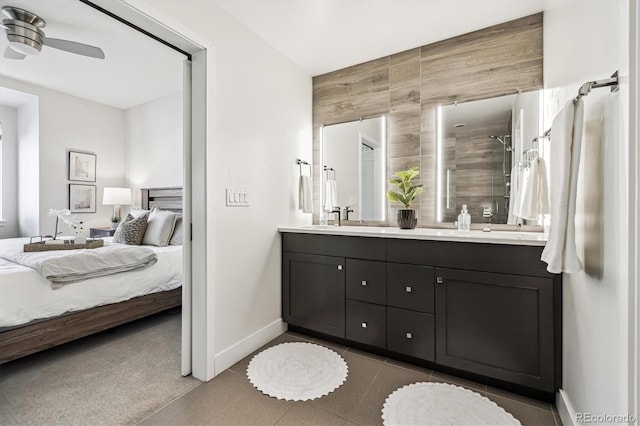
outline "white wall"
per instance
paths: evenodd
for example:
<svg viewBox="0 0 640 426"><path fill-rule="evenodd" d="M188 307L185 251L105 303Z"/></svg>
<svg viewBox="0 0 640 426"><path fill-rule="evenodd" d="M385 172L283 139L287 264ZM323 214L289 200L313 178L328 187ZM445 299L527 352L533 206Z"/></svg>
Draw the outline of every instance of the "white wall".
<svg viewBox="0 0 640 426"><path fill-rule="evenodd" d="M182 109L183 95L179 92L138 106L125 111L126 146L125 150L126 186L131 188L134 196L133 205L139 207L141 203L141 197L140 188L178 186L183 186L183 113Z"/></svg>
<svg viewBox="0 0 640 426"><path fill-rule="evenodd" d="M23 212L27 214L35 209L40 213L35 231L30 225L28 233L20 232L24 235L53 233L54 219L47 216L48 209L68 208L68 149L95 153L97 157L96 174L96 213L78 214L78 218L85 222L87 233L90 226L105 226L109 224L112 207L102 205L102 191L105 186L122 186L124 182L124 149L125 143L124 114L122 110L8 78L3 76L0 80L0 85L39 97L39 127L30 131L39 132L38 158L34 161L26 152L20 151L20 178L26 177L27 171L21 166L30 167L39 163L39 205L22 206L22 196L29 194L22 187L19 192L20 204L19 214L22 228ZM25 119L33 115L34 111L24 115ZM24 129L19 129L20 139ZM90 182L74 182L81 184Z"/></svg>
<svg viewBox="0 0 640 426"><path fill-rule="evenodd" d="M207 48L207 111L206 194L193 194L194 198L206 196L207 283L193 282L194 294L203 294L205 301L198 300L193 303L207 303L207 317L194 319L194 336L198 333L197 327L206 328L207 342L202 351L207 351L207 364L204 368L194 361L194 375L199 378L210 379L282 331L281 310L281 246L277 226L311 224L311 216L297 211L297 185L299 173L295 158L311 159L311 76L302 71L261 39L212 2L198 2L198 8L184 7L184 3L167 0L149 2L142 0L126 0L132 5ZM251 208L225 208L225 191L227 187L248 189ZM197 319L207 324L196 324ZM196 287L205 285L204 291Z"/></svg>
<svg viewBox="0 0 640 426"><path fill-rule="evenodd" d="M0 238L13 238L18 236L18 200L17 193L18 171L17 167L18 159L17 113L17 109L12 107L0 106L0 121L2 129L2 162L1 166L2 174L2 209L0 219L5 222L0 229Z"/></svg>
<svg viewBox="0 0 640 426"><path fill-rule="evenodd" d="M39 123L40 117L39 100L38 96L31 96L29 101L18 108L17 122L18 144L18 236L33 236L40 235L40 177L41 173L39 165L40 152L39 148L40 128Z"/></svg>
<svg viewBox="0 0 640 426"><path fill-rule="evenodd" d="M628 58L628 1L582 1L568 3L544 13L544 79L547 90L545 115L549 121L567 100L576 95L580 85L586 81L607 78L616 70L620 71L622 84L618 93L609 93L608 89L595 89L585 99L585 122L581 166L578 187L578 209L576 217L577 244L584 270L575 274L563 274L563 383L558 405L564 423L576 422L576 413L619 415L629 414L628 384L629 376L627 331L629 323L627 299L629 289L627 240L628 182L627 156L629 151L628 122L629 113Z"/></svg>

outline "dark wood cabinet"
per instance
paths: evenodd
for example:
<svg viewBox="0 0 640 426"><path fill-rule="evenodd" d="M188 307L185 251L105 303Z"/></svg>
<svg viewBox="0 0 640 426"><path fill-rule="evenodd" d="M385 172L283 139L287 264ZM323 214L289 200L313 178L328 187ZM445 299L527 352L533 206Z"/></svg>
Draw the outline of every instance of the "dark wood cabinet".
<svg viewBox="0 0 640 426"><path fill-rule="evenodd" d="M347 259L346 263L347 267L346 280L346 297L350 299L385 305L387 297L387 277L386 270L387 266L386 262L374 261L365 261L361 260Z"/></svg>
<svg viewBox="0 0 640 426"><path fill-rule="evenodd" d="M435 361L435 320L433 315L429 314L391 307L387 307L387 349L394 352L405 355L424 360L431 361Z"/></svg>
<svg viewBox="0 0 640 426"><path fill-rule="evenodd" d="M412 265L393 263L387 263L387 304L390 306L422 312L429 313L434 313L434 268L416 265Z"/></svg>
<svg viewBox="0 0 640 426"><path fill-rule="evenodd" d="M346 300L346 339L365 344L382 349L386 348L386 308L380 305L352 300Z"/></svg>
<svg viewBox="0 0 640 426"><path fill-rule="evenodd" d="M548 273L539 259L543 247L496 244L285 233L283 237L283 317L290 325L324 335L337 337L342 342L414 362L424 363L429 367L463 375L534 396L552 399L561 384L561 336L562 314L561 276Z"/></svg>
<svg viewBox="0 0 640 426"><path fill-rule="evenodd" d="M283 257L283 319L288 323L337 337L345 337L345 258L295 253L285 253Z"/></svg>
<svg viewBox="0 0 640 426"><path fill-rule="evenodd" d="M553 280L546 278L444 269L436 269L436 363L550 392L554 390Z"/></svg>

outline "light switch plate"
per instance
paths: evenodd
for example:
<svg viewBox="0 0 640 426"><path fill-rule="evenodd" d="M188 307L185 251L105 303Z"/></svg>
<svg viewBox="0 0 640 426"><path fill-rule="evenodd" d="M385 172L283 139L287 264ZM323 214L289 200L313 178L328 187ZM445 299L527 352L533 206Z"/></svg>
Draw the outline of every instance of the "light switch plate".
<svg viewBox="0 0 640 426"><path fill-rule="evenodd" d="M244 189L226 188L226 206L231 207L249 207L249 200L248 191Z"/></svg>

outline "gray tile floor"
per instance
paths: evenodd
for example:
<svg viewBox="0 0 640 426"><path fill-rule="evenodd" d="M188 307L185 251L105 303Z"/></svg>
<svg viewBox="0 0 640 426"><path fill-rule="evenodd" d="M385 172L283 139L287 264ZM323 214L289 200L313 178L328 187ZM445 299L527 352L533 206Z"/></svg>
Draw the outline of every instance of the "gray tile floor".
<svg viewBox="0 0 640 426"><path fill-rule="evenodd" d="M239 362L209 382L201 385L141 421L144 425L182 425L189 424L224 425L371 425L382 424L381 411L383 403L388 395L401 386L419 381L437 381L461 385L476 391L492 400L516 417L524 425L561 425L558 415L553 405L524 397L477 383L400 362L295 333L287 332ZM246 376L246 368L253 355L266 348L280 343L298 341L309 341L329 347L342 355L349 367L348 379L343 385L325 397L305 402L295 402L279 400L262 394L251 385Z"/></svg>

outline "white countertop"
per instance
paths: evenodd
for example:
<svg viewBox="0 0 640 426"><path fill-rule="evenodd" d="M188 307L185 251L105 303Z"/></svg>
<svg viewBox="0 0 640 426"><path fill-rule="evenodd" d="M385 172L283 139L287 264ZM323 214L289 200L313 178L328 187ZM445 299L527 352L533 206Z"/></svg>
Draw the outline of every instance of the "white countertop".
<svg viewBox="0 0 640 426"><path fill-rule="evenodd" d="M390 238L426 240L483 243L516 245L539 246L546 245L548 234L536 232L497 231L485 232L479 230L473 230L466 232L456 230L427 228L418 228L411 230L405 230L394 227L346 226L333 226L307 225L309 226L281 227L277 228L280 232L351 236Z"/></svg>

